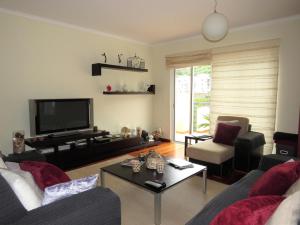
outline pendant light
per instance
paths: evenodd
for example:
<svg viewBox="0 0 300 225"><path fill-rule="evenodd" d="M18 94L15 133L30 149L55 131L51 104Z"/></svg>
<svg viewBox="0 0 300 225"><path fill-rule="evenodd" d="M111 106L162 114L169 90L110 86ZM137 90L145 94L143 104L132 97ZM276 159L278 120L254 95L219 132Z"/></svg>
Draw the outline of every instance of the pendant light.
<svg viewBox="0 0 300 225"><path fill-rule="evenodd" d="M228 22L226 17L222 14L217 12L216 7L217 9L217 0L215 0L214 12L207 16L204 21L202 25L202 33L205 38L210 41L215 42L219 41L225 37L228 31Z"/></svg>

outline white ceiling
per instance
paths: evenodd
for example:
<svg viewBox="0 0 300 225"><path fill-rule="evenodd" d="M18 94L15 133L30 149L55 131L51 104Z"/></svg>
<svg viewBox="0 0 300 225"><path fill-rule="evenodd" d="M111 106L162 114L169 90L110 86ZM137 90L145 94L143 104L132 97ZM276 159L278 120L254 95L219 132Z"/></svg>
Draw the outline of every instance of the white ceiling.
<svg viewBox="0 0 300 225"><path fill-rule="evenodd" d="M40 17L90 29L145 43L157 43L197 35L201 33L201 25L204 18L213 11L214 4L214 0L0 0L0 7L11 11L15 11ZM217 10L228 17L230 28L235 28L290 16L300 14L300 0L218 0L218 5Z"/></svg>

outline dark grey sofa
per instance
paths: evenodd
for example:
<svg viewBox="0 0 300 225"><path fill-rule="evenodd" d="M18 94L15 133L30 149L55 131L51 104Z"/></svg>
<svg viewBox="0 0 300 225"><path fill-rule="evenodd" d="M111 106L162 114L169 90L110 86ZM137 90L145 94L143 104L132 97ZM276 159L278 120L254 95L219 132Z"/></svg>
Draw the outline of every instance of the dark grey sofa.
<svg viewBox="0 0 300 225"><path fill-rule="evenodd" d="M214 198L194 217L185 225L209 225L213 218L221 211L225 208L237 201L247 198L249 191L251 187L255 182L265 171L274 166L278 164L286 161L292 158L280 155L267 155L262 157L258 169L250 171L249 173L237 182L231 185L218 195Z"/></svg>
<svg viewBox="0 0 300 225"><path fill-rule="evenodd" d="M97 188L57 201L48 205L40 207L30 211L26 211L4 178L0 174L0 199L1 197L0 206L0 225L77 225L121 225L121 218L120 201L119 197L110 190L106 188L97 187Z"/></svg>

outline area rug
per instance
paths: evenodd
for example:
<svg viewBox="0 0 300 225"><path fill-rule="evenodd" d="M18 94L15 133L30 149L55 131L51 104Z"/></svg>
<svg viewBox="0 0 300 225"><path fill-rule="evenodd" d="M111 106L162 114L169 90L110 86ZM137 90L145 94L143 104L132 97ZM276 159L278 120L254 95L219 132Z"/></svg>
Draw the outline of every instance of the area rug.
<svg viewBox="0 0 300 225"><path fill-rule="evenodd" d="M208 179L207 188L207 192L205 195L202 191L202 178L198 176L194 176L166 191L162 196L162 225L183 225L201 210L207 202L227 187L227 185ZM152 194L116 177L106 174L106 186L115 192L121 198L121 209L122 225L150 225L154 224L154 198ZM125 156L118 157L77 169L67 172L68 175L73 179L93 174L99 173L99 169L104 166L110 165L133 157L129 155L123 155Z"/></svg>

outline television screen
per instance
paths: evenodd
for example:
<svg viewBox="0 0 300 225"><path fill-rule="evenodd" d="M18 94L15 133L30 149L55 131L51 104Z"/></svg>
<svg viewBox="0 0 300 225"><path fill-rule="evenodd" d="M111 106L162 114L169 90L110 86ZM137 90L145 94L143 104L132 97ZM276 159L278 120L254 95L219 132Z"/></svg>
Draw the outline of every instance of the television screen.
<svg viewBox="0 0 300 225"><path fill-rule="evenodd" d="M90 103L91 99L56 99L54 100L35 100L35 134L44 134L48 133L68 131L82 129L91 128L91 108Z"/></svg>

